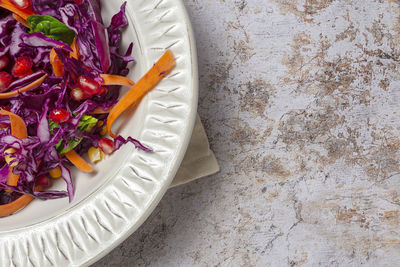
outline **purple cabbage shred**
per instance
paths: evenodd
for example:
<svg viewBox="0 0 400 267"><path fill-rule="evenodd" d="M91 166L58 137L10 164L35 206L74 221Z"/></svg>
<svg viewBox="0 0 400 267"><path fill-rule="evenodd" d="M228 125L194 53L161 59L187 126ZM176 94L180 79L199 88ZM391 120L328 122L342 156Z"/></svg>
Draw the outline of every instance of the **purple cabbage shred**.
<svg viewBox="0 0 400 267"><path fill-rule="evenodd" d="M70 171L71 165L59 148L68 148L71 140L80 141L73 149L82 155L92 146L97 146L98 141L102 138L100 126L94 126L82 131L80 123L97 108L107 110L117 103L119 96L119 87L109 86L106 94L81 101L74 101L70 95L70 90L76 87L76 78L83 74L100 81L100 75L105 73L126 76L129 72L128 64L135 61L131 56L133 43L121 54L119 50L122 31L129 23L125 15L126 2L122 5L120 11L112 17L110 25L104 25L101 15L101 0L82 0L80 4L72 0L32 0L33 10L37 14L53 16L65 24L75 32L81 58L78 60L70 57L71 47L61 41L54 40L41 33L30 34L27 28L14 19L10 12L4 10L0 11L0 56L8 56L9 64L3 71L10 72L17 58L23 56L31 58L33 62L33 74L20 79L15 79L5 91L11 92L22 88L46 74L47 77L39 87L9 99L0 99L0 107L8 109L23 119L27 127L28 137L22 140L11 135L11 124L9 116L0 116L0 205L10 203L25 193L43 200L68 197L71 202L74 196L74 187ZM43 191L35 191L37 178L58 167L61 171L62 177L66 184L66 191L47 190ZM72 115L70 120L57 124L50 121L48 113L57 108L65 109ZM125 138L119 135L114 141L117 149L130 142L137 149L149 152L153 151L131 137ZM49 56L52 49L56 52L64 68L63 77L54 76ZM11 164L14 164L13 173L21 176L16 186L6 185ZM107 116L99 114L90 116L105 122ZM12 158L11 162L6 163L6 157ZM7 190L13 190L11 194Z"/></svg>

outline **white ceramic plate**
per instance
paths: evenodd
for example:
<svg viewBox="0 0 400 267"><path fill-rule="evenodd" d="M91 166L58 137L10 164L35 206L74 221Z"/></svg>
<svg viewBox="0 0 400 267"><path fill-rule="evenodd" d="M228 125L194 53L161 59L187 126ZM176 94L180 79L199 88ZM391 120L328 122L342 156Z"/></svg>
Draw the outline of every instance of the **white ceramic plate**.
<svg viewBox="0 0 400 267"><path fill-rule="evenodd" d="M167 48L172 49L177 61L177 66L142 102L134 114L128 114L124 119L119 131L124 136L132 135L153 149L156 153L150 153L134 150L133 145L128 145L96 166L98 172L94 175L87 175L77 172L73 173L76 190L75 200L70 204L67 199L47 201L36 201L17 214L0 220L0 266L74 266L87 265L96 261L106 254L130 235L145 221L162 197L177 171L186 150L194 124L197 105L198 84L196 52L190 22L181 0L128 0L127 10L130 26L125 32L123 38L123 50L133 40L135 44L134 55L138 63L132 67L131 78L136 80L145 73ZM112 15L119 11L122 0L103 0L103 16L107 25ZM56 185L62 189L65 184L60 182Z"/></svg>

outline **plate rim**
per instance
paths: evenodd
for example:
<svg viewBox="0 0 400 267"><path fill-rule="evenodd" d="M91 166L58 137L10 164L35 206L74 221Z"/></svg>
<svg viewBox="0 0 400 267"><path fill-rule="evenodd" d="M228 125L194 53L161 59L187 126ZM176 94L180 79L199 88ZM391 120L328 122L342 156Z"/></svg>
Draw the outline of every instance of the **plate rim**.
<svg viewBox="0 0 400 267"><path fill-rule="evenodd" d="M126 165L121 167L111 180L106 182L96 194L89 195L85 204L70 207L62 214L38 223L34 227L28 226L13 230L1 232L0 239L0 254L3 259L1 263L7 266L7 261L16 266L24 266L28 263L41 266L54 265L61 265L84 266L95 263L120 244L142 225L154 210L167 190L179 168L189 144L196 118L199 86L196 44L192 26L186 9L182 0L128 0L127 8L140 7L129 14L131 16L135 14L147 21L142 23L135 23L130 27L146 29L146 34L141 33L145 49L143 61L155 60L163 50L173 46L177 61L176 78L172 74L161 82L157 89L163 89L166 97L172 102L177 102L181 107L173 111L168 111L167 120L163 120L158 124L152 121L159 110L152 105L162 98L159 93L149 94L140 138L145 144L150 143L157 147L165 147L168 157L164 158L162 153L133 153ZM156 161L157 167L140 166L138 175L133 168L128 174L131 164L136 163L141 157ZM144 133L159 127L161 133L169 133L179 140L166 141L162 138L150 137ZM124 194L127 190L133 205L129 210L122 201L117 201L118 197L112 196L112 192ZM119 178L128 178L134 189L142 189L143 198L137 196L135 192L129 191L130 187L123 187ZM146 37L148 32L152 33L154 29L144 23L155 26L161 24L160 29L154 31L160 40L154 41L155 36ZM186 90L175 91L167 86L180 85ZM175 127L168 121L168 117L175 118L177 122ZM165 34L176 25L178 32ZM153 19L154 13L160 16L158 22ZM154 42L158 47L148 46ZM90 237L93 241L84 241ZM91 246L96 240L97 246ZM183 70L183 75L178 74ZM166 111L170 107L164 107Z"/></svg>
<svg viewBox="0 0 400 267"><path fill-rule="evenodd" d="M191 72L193 96L193 104L191 108L190 120L188 124L189 125L183 141L181 150L179 153L179 158L172 164L173 166L168 178L147 209L141 217L135 224L131 226L130 230L126 232L126 234L118 238L110 245L91 259L83 263L82 266L87 266L95 263L107 255L133 234L147 219L152 213L159 203L169 188L183 160L186 151L190 142L195 123L198 105L199 89L198 67L197 48L193 27L187 10L182 0L173 0L178 3L185 20L184 22L186 26L190 48Z"/></svg>

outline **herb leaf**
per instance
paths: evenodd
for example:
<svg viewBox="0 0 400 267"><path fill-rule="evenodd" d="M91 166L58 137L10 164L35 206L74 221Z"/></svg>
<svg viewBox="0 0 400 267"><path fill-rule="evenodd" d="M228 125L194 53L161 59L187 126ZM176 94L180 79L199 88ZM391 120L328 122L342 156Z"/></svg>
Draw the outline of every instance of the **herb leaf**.
<svg viewBox="0 0 400 267"><path fill-rule="evenodd" d="M30 15L27 19L30 29L29 33L33 33L40 32L53 39L58 41L62 41L70 45L71 45L75 36L75 32L66 25L55 18L47 15Z"/></svg>
<svg viewBox="0 0 400 267"><path fill-rule="evenodd" d="M78 125L78 130L82 131L87 132L91 131L96 124L98 123L98 119L95 118L91 116L87 115L83 115Z"/></svg>
<svg viewBox="0 0 400 267"><path fill-rule="evenodd" d="M72 138L67 141L67 145L64 140L65 139L61 139L59 143L55 146L59 154L64 154L74 149L82 142L83 138ZM78 130L85 132L91 131L98 121L98 119L88 115L83 115L78 125ZM51 134L54 134L54 130L60 127L61 126L57 123L56 123L51 120L49 120L49 129Z"/></svg>
<svg viewBox="0 0 400 267"><path fill-rule="evenodd" d="M54 122L51 120L47 121L49 122L49 130L52 135L54 134L54 129L59 128L59 124Z"/></svg>
<svg viewBox="0 0 400 267"><path fill-rule="evenodd" d="M74 138L69 140L68 141L68 146L66 146L63 140L59 140L61 141L56 145L56 148L59 154L63 154L67 153L75 148L82 142L83 138L77 139L79 138Z"/></svg>

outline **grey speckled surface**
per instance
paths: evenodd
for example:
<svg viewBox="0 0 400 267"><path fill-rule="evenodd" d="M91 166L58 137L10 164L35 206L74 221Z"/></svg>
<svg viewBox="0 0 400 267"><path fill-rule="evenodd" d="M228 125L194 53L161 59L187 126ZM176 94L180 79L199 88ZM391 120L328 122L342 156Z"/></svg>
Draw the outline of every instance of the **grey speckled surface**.
<svg viewBox="0 0 400 267"><path fill-rule="evenodd" d="M400 140L400 61L400 1L394 0L185 0L193 23L198 43L200 78L200 106L199 111L222 169L219 174L169 191L153 214L139 230L95 266L377 266L394 266L400 261Z"/></svg>

